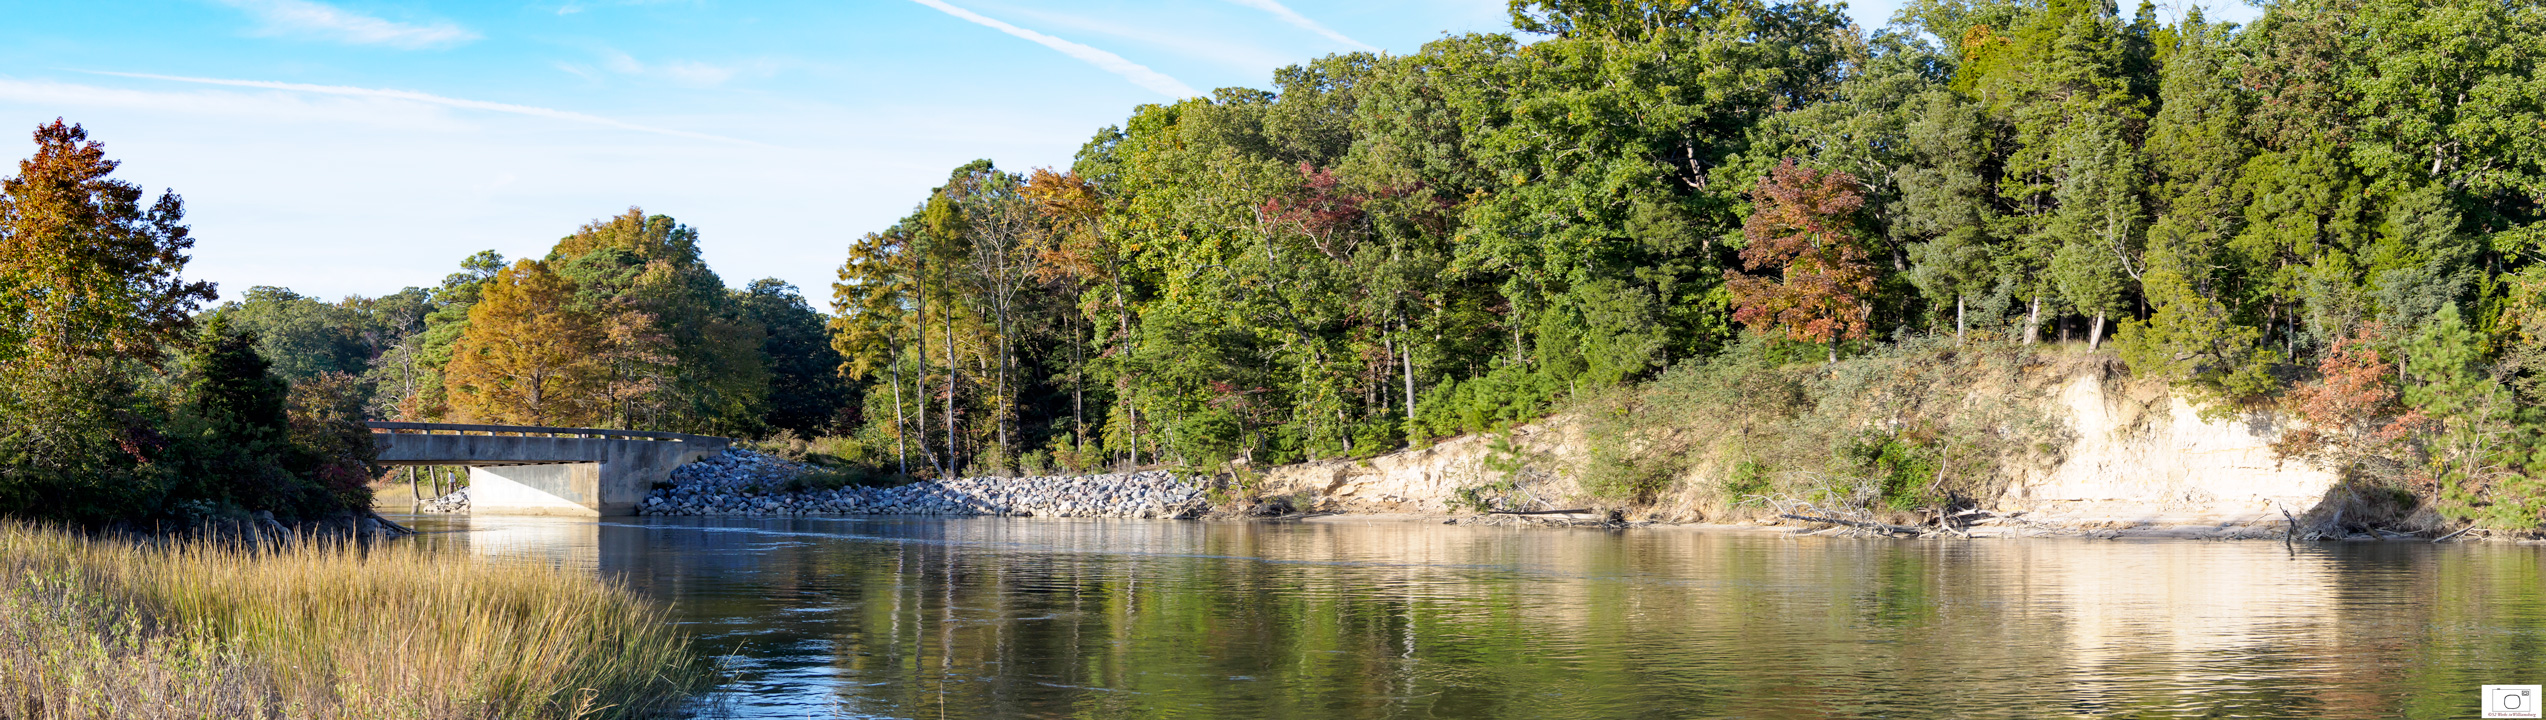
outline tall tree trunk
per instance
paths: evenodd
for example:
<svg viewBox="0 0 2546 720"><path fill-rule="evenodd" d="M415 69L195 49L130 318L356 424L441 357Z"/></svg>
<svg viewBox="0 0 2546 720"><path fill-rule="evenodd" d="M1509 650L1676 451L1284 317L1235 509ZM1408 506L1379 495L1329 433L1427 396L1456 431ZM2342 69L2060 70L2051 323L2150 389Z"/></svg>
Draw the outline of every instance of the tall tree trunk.
<svg viewBox="0 0 2546 720"><path fill-rule="evenodd" d="M1958 293L1956 307L1957 311L1956 320L1956 346L1960 346L1965 342L1966 320L1967 309L1966 304L1966 297Z"/></svg>
<svg viewBox="0 0 2546 720"><path fill-rule="evenodd" d="M892 361L892 375L897 458L901 474L908 475L907 449L905 437L906 429L904 421L901 370L901 354L897 352Z"/></svg>
<svg viewBox="0 0 2546 720"><path fill-rule="evenodd" d="M1118 371L1118 393L1115 401L1125 408L1128 427L1128 466L1137 469L1139 462L1139 425L1137 411L1132 399L1129 376ZM1128 363L1132 352L1132 338L1129 332L1128 309L1123 297L1120 269L1118 264L1114 267L1112 292L1118 313L1119 339L1122 349L1117 361Z"/></svg>
<svg viewBox="0 0 2546 720"><path fill-rule="evenodd" d="M999 400L1001 404L997 419L997 430L1003 465L1007 465L1014 452L1009 431L1009 422L1014 410L1014 398L1009 383L1009 347L1006 310L1003 306L1000 311L1000 355L998 369Z"/></svg>
<svg viewBox="0 0 2546 720"><path fill-rule="evenodd" d="M2100 347L2100 339L2106 323L2106 312L2100 309L2094 316L2089 334L2090 352L2096 352Z"/></svg>
<svg viewBox="0 0 2546 720"><path fill-rule="evenodd" d="M2032 298L2023 331L2023 345L2034 345L2039 341L2040 333L2041 307L2041 297L2037 295Z"/></svg>
<svg viewBox="0 0 2546 720"><path fill-rule="evenodd" d="M956 388L958 372L954 335L954 319L952 311L941 313L944 317L946 356L948 363L948 376L946 380L945 421L949 476L961 471L960 458L956 443Z"/></svg>
<svg viewBox="0 0 2546 720"><path fill-rule="evenodd" d="M1074 327L1067 327L1072 336L1073 440L1073 470L1084 464L1085 439L1083 390L1084 370L1084 336ZM1065 320L1065 325L1074 325L1078 318L1073 317Z"/></svg>
<svg viewBox="0 0 2546 720"><path fill-rule="evenodd" d="M1410 421L1415 417L1416 405L1414 379L1414 369L1412 365L1413 345L1411 337L1407 337L1404 344L1405 348L1399 359L1403 369L1404 418ZM1400 335L1406 334L1406 326L1402 319L1399 320Z"/></svg>
<svg viewBox="0 0 2546 720"><path fill-rule="evenodd" d="M917 445L929 462L931 468L937 470L941 478L946 476L945 470L933 446L926 437L930 424L927 415L929 410L927 372L928 352L926 348L926 303L924 299L918 302L915 355L921 361L915 369L914 387L916 398L916 425Z"/></svg>

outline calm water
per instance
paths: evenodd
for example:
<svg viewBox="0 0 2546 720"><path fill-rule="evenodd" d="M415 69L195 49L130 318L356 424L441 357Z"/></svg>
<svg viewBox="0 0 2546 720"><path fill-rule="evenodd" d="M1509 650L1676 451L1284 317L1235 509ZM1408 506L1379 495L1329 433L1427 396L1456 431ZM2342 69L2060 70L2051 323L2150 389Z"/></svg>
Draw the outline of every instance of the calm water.
<svg viewBox="0 0 2546 720"><path fill-rule="evenodd" d="M708 648L735 652L739 678L725 698L740 717L1188 717L1663 718L2476 717L2479 684L2546 684L2546 553L2536 547L2407 543L2284 546L2274 542L1832 539L1671 529L1622 532L1458 527L1406 522L1267 524L1026 519L652 519L603 522L465 516L415 519L430 538L516 561L558 562L591 569L669 603Z"/></svg>

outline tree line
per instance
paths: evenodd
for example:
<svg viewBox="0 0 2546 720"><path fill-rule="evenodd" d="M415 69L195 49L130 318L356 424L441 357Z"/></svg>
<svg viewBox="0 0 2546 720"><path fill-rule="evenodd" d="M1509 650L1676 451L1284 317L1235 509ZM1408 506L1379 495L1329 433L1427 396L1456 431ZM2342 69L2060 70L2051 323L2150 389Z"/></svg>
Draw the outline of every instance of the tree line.
<svg viewBox="0 0 2546 720"><path fill-rule="evenodd" d="M256 287L217 307L214 286L181 277L194 241L173 191L145 206L142 187L111 178L116 165L83 128L57 121L36 131L37 152L0 185L0 515L178 529L270 511L286 522L367 509L379 467L365 422L377 419L661 429L747 437L816 436L854 425L854 409L822 316L785 282L765 279L731 290L700 260L696 229L637 209L588 224L560 240L546 257L509 262L490 250L471 256L439 286L326 302L276 287Z"/></svg>
<svg viewBox="0 0 2546 720"><path fill-rule="evenodd" d="M2546 99L2546 9L2536 4L2437 0L2280 0L2249 27L2084 1L1920 0L1885 28L1862 32L1830 4L1710 0L1526 0L1512 3L1513 32L1442 37L1412 55L1339 54L1276 71L1272 85L1145 107L1090 139L1069 168L1011 172L980 161L957 169L902 220L854 242L834 289L833 339L861 393L864 443L918 473L972 468L1166 462L1203 466L1361 456L1540 416L1569 394L1632 383L1750 342L1801 360L1832 361L1911 338L2111 349L2137 374L2170 380L2215 413L2299 405L2338 359L2371 352L2391 418L2424 394L2499 392L2504 408L2521 404L2546 345L2545 285ZM2425 372L2404 358L2455 352ZM2442 426L2470 416L2429 410Z"/></svg>
<svg viewBox="0 0 2546 720"><path fill-rule="evenodd" d="M652 429L756 438L781 431L812 437L850 424L848 392L827 339L826 320L791 285L769 278L732 290L701 260L698 229L633 207L622 215L592 221L557 242L545 256L508 261L493 250L472 255L439 286L328 303L280 288L258 287L211 311L252 332L282 378L298 381L338 377L363 389L371 416L388 419L520 425Z"/></svg>

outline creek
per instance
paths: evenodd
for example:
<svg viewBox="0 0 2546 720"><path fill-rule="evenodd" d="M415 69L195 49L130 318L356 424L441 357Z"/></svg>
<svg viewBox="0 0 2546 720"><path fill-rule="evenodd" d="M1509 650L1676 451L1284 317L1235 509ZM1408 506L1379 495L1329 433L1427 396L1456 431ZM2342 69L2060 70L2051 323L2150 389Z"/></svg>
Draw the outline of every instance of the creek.
<svg viewBox="0 0 2546 720"><path fill-rule="evenodd" d="M2475 718L2481 684L2546 684L2546 547L2501 544L2039 539L1850 539L1674 527L1622 531L1468 526L1346 517L1296 523L901 517L559 519L465 516L397 516L436 542L514 562L551 562L589 569L667 603L707 650L732 654L733 680L712 701L739 718L1269 717L1510 718L1726 717L1743 718Z"/></svg>

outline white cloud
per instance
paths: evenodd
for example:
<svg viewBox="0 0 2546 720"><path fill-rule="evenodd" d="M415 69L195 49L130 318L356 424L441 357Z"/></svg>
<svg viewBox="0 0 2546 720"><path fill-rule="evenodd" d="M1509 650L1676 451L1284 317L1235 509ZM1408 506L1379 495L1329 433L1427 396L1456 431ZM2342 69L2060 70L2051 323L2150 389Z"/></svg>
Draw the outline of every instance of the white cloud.
<svg viewBox="0 0 2546 720"><path fill-rule="evenodd" d="M605 6L643 6L673 4L691 4L703 7L707 4L698 0L612 0L595 3L587 3L570 0L557 7L554 13L560 16L570 15Z"/></svg>
<svg viewBox="0 0 2546 720"><path fill-rule="evenodd" d="M753 145L760 143L709 134L648 126L582 113L529 106L452 98L411 91L261 81L200 78L139 73L88 71L101 75L225 86L257 88L315 94L405 101L445 107L521 115L603 126L632 131L686 138Z"/></svg>
<svg viewBox="0 0 2546 720"><path fill-rule="evenodd" d="M290 122L359 126L407 131L465 131L469 126L432 106L379 98L321 96L317 98L283 92L251 93L217 90L173 92L112 88L43 80L22 80L0 77L0 103L16 103L49 110L50 114L76 118L95 110L133 110L163 112L194 118L236 118L267 122Z"/></svg>
<svg viewBox="0 0 2546 720"><path fill-rule="evenodd" d="M220 0L226 4L249 13L261 23L259 34L313 36L350 44L383 45L407 49L420 49L456 46L478 39L480 35L447 21L421 25L395 22L308 0Z"/></svg>
<svg viewBox="0 0 2546 720"><path fill-rule="evenodd" d="M1377 53L1379 49L1344 35L1296 12L1276 0L1229 0L1236 4L1261 10L1272 14L1287 23L1312 32L1355 49Z"/></svg>
<svg viewBox="0 0 2546 720"><path fill-rule="evenodd" d="M967 21L1040 44L1123 77L1144 88L1178 99L1199 96L1198 92L1178 80L1103 50L1025 29L951 5L941 0L912 0L918 3Z"/></svg>
<svg viewBox="0 0 2546 720"><path fill-rule="evenodd" d="M1297 57L1222 37L1206 37L1189 32L1133 26L1094 18L1017 8L1011 11L1025 16L1041 24L1118 37L1171 50L1177 53L1255 72L1263 72L1297 62Z"/></svg>
<svg viewBox="0 0 2546 720"><path fill-rule="evenodd" d="M198 244L187 277L215 281L231 299L253 285L283 286L324 298L433 285L471 251L494 248L511 257L537 256L578 225L640 205L703 229L706 260L732 285L771 275L796 283L820 308L849 240L899 219L953 168L977 157L997 158L1003 167L1066 166L1090 130L1119 118L1119 107L1020 106L1002 98L968 98L962 103L920 103L910 98L843 105L753 93L679 107L677 119L651 122L773 140L779 147L702 142L683 136L621 131L534 113L488 112L404 97L308 92L244 86L0 76L0 127L25 149L26 129L59 115L84 124L123 165L116 177L183 195ZM1128 86L1115 95L1143 94Z"/></svg>
<svg viewBox="0 0 2546 720"><path fill-rule="evenodd" d="M684 60L676 60L647 64L624 52L605 47L598 51L601 67L620 75L663 79L678 85L695 88L709 88L719 86L737 77L767 77L775 74L783 64L779 61L765 58L726 64ZM582 66L561 64L561 69L589 80L594 78Z"/></svg>

